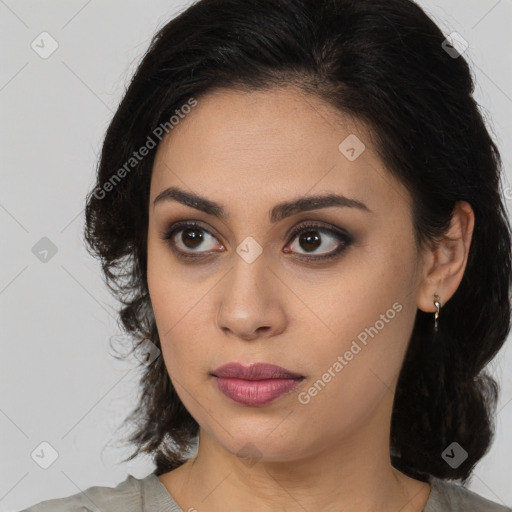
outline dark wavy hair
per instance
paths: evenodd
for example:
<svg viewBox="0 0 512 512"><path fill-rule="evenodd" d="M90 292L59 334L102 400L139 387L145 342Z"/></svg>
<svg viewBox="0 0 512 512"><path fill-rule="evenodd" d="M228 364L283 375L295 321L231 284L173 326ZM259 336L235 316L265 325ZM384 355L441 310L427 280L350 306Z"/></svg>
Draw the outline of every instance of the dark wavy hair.
<svg viewBox="0 0 512 512"><path fill-rule="evenodd" d="M337 110L361 120L373 131L377 152L390 172L408 188L413 199L413 222L417 247L433 247L447 230L456 201L467 201L475 212L475 226L464 276L455 294L442 308L437 336L433 329L433 315L419 310L397 385L392 413L390 444L392 465L409 476L425 481L431 476L466 481L478 460L488 451L495 433L494 420L499 389L496 381L482 370L504 344L510 329L511 233L500 183L502 160L473 97L474 81L465 58L445 52L444 34L417 4L409 0L199 0L181 12L157 32L140 63L106 132L94 189L87 194L85 238L89 252L100 259L107 286L120 302L119 317L133 347L148 341L161 348L148 290L147 277L147 233L150 183L156 149L133 163L134 154L159 132L154 129L164 125L169 132L169 120L186 103L216 89L255 91L292 85L320 98ZM127 419L134 429L127 442L136 448L127 460L146 453L153 456L156 476L180 466L197 439L199 427L180 400L170 380L162 356L143 368L138 406ZM454 469L442 459L442 452L455 440L468 452L468 458Z"/></svg>

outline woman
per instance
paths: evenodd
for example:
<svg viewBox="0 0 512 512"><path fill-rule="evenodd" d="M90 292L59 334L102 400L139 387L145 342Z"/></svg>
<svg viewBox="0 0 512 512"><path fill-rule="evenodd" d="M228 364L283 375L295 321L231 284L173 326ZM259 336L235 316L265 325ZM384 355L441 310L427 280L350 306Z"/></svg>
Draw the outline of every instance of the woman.
<svg viewBox="0 0 512 512"><path fill-rule="evenodd" d="M511 233L499 186L501 160L472 96L474 85L457 36L447 39L421 9L410 0L200 0L158 31L106 133L95 189L88 194L85 236L92 253L101 258L107 282L123 304L120 314L124 327L146 355L140 407L132 414L134 454L153 454L156 470L142 480L130 476L115 488L93 487L78 495L45 502L27 510L176 511L256 510L261 511L324 510L434 512L452 510L505 511L511 508L488 500L449 480L465 482L491 444L498 387L483 369L502 347L510 328Z"/></svg>

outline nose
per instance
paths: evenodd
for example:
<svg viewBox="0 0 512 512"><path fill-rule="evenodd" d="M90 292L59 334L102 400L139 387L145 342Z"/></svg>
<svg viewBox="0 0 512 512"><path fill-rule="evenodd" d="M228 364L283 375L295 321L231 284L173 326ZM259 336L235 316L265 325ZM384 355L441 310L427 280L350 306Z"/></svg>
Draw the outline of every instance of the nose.
<svg viewBox="0 0 512 512"><path fill-rule="evenodd" d="M222 284L217 290L217 327L227 336L249 341L263 337L268 338L278 335L285 329L287 319L282 285L262 253L255 261L249 263L237 255L233 265Z"/></svg>

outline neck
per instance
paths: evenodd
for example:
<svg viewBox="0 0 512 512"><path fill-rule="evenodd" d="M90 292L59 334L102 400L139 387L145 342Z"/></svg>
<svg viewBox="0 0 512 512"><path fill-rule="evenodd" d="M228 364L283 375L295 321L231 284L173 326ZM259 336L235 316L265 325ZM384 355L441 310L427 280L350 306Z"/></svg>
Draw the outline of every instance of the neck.
<svg viewBox="0 0 512 512"><path fill-rule="evenodd" d="M201 428L197 455L175 470L159 477L162 482L183 510L194 510L210 512L247 509L262 512L288 512L300 510L321 510L325 512L338 512L342 510L373 512L399 511L404 512L421 512L427 502L430 489L429 484L410 478L397 470L390 464L389 441L389 414L386 428L382 428L383 418L377 415L375 421L381 421L379 428L371 428L373 420L355 428L351 434L335 445L311 448L311 454L298 459L282 460L271 460L258 458L253 451L254 459L243 459L228 451Z"/></svg>

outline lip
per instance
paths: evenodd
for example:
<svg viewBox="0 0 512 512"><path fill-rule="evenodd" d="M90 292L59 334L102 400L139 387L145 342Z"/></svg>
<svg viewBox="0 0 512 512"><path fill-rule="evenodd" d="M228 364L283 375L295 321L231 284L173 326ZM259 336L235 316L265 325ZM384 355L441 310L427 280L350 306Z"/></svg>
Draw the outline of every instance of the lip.
<svg viewBox="0 0 512 512"><path fill-rule="evenodd" d="M212 372L212 375L216 377L240 379L254 381L254 380L277 379L291 379L304 378L304 376L275 365L267 363L255 363L248 366L236 362L232 362L221 366Z"/></svg>
<svg viewBox="0 0 512 512"><path fill-rule="evenodd" d="M249 406L262 406L272 402L298 385L305 377L275 365L264 363L257 363L249 366L245 366L239 363L228 363L215 370L212 375L215 379L218 389L226 396L238 404Z"/></svg>

